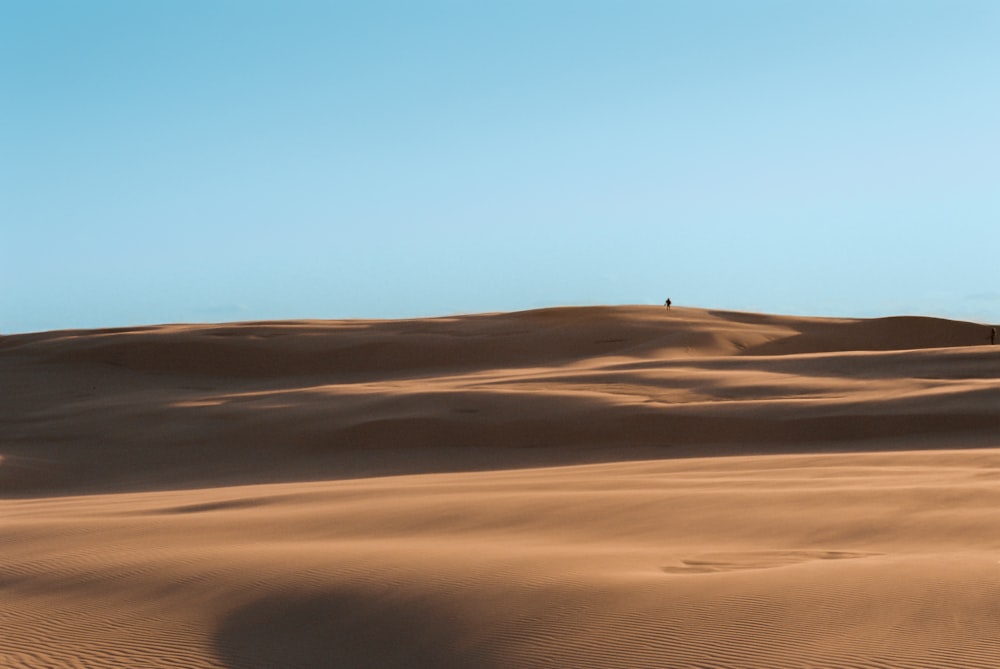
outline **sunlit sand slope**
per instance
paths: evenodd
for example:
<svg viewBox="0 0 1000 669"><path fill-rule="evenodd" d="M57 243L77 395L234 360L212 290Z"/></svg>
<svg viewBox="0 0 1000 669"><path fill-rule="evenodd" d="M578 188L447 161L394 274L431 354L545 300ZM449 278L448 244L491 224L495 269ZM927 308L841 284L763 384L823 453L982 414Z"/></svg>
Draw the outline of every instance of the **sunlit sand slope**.
<svg viewBox="0 0 1000 669"><path fill-rule="evenodd" d="M1000 662L1000 450L742 457L598 464L583 466L60 498L1 503L3 547L0 667L400 667L996 667Z"/></svg>
<svg viewBox="0 0 1000 669"><path fill-rule="evenodd" d="M0 337L0 668L71 668L601 668L998 667L1000 661L1000 353L983 325L917 318L853 321L632 307L554 310L412 321L269 323L50 333Z"/></svg>

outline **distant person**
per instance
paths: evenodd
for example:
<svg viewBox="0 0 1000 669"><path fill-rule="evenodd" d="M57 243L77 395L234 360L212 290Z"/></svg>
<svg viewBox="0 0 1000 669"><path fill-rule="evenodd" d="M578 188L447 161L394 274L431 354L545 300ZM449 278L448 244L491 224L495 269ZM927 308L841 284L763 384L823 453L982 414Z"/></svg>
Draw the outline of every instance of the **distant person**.
<svg viewBox="0 0 1000 669"><path fill-rule="evenodd" d="M990 341L991 345L995 344L996 334L997 336L997 331L996 327L992 327L991 330L990 337Z"/></svg>
<svg viewBox="0 0 1000 669"><path fill-rule="evenodd" d="M667 310L671 310L672 302L670 298L666 298L668 299L665 302L665 306Z"/></svg>

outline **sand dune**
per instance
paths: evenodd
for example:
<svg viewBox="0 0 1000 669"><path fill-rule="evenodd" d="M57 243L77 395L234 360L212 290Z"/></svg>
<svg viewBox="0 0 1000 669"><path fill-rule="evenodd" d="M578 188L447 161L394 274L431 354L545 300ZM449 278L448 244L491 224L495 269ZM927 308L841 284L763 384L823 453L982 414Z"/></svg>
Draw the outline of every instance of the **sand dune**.
<svg viewBox="0 0 1000 669"><path fill-rule="evenodd" d="M233 669L329 667L1000 667L1000 347L989 346L989 326L930 318L826 319L654 307L558 308L408 321L275 322L51 332L0 337L0 547L0 667L228 667Z"/></svg>

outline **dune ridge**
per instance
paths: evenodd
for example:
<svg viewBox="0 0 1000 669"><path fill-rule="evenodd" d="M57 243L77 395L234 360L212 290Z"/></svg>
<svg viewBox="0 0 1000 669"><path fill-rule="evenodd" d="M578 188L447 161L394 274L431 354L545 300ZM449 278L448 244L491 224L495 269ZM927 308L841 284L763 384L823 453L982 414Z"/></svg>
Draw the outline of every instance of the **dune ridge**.
<svg viewBox="0 0 1000 669"><path fill-rule="evenodd" d="M440 457L423 458L424 470L573 463L585 458L651 457L827 448L907 437L949 439L956 445L978 445L982 434L1000 427L996 406L997 359L991 347L974 345L988 339L986 326L927 318L859 320L811 319L645 307L556 309L410 321L252 323L220 326L168 326L106 331L45 333L0 338L4 375L13 391L4 404L5 445L0 490L76 490L104 490L259 482L410 472L422 465L412 457L436 449Z"/></svg>
<svg viewBox="0 0 1000 669"><path fill-rule="evenodd" d="M989 326L933 318L825 319L674 308L630 306L564 308L401 321L295 321L64 331L0 337L0 373L5 380L0 413L0 667L209 667L234 669L356 667L994 667L1000 664L1000 532L1000 348L989 345Z"/></svg>

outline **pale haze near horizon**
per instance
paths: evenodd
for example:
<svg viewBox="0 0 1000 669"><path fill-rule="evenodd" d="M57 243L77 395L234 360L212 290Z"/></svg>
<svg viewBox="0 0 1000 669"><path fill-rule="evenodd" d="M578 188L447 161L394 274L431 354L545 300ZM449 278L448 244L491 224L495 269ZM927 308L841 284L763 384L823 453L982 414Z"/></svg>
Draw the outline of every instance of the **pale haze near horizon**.
<svg viewBox="0 0 1000 669"><path fill-rule="evenodd" d="M7 2L0 5L0 226L0 333L158 323L304 318L389 318L519 309L565 304L660 303L779 313L840 316L929 315L1000 322L996 251L1000 246L1000 3L951 1L737 2L195 2Z"/></svg>

